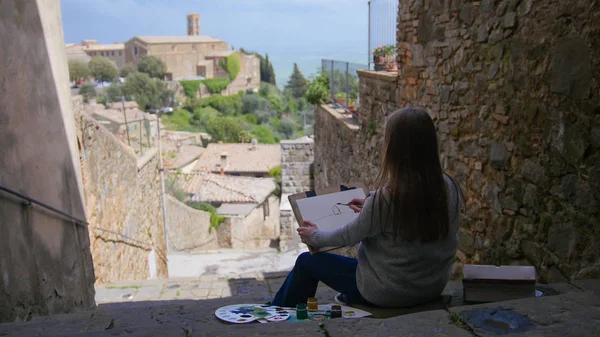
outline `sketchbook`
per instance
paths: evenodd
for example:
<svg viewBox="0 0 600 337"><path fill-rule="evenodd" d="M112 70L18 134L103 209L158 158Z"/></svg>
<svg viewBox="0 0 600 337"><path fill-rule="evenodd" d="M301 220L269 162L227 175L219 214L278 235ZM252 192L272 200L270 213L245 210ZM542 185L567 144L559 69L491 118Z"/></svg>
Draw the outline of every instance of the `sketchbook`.
<svg viewBox="0 0 600 337"><path fill-rule="evenodd" d="M303 227L303 221L307 220L316 224L320 230L335 230L345 225L358 217L358 213L355 213L349 206L345 205L355 198L366 198L369 192L363 184L356 184L355 185L332 187L316 191L310 191L298 194L292 195L288 197L298 224ZM342 247L325 247L317 250L309 247L311 253L330 251Z"/></svg>

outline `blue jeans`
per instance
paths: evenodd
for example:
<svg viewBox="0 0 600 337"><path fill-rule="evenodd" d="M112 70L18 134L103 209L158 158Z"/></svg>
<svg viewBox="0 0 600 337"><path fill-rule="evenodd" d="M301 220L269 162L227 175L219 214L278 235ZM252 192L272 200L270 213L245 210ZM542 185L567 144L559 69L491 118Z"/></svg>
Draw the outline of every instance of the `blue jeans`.
<svg viewBox="0 0 600 337"><path fill-rule="evenodd" d="M322 282L331 288L345 295L348 304L365 303L357 287L356 278L357 260L339 255L326 253L319 253L312 255L307 252L300 254L297 259L294 267L277 293L271 305L283 307L294 307L299 303L306 303L308 298L314 297L320 280Z"/></svg>

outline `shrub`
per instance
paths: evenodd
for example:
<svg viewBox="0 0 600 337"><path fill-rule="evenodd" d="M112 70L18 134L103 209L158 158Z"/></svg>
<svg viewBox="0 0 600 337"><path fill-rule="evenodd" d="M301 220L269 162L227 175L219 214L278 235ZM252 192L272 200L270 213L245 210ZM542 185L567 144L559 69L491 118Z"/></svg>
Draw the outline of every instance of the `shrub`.
<svg viewBox="0 0 600 337"><path fill-rule="evenodd" d="M83 96L83 98L84 102L88 103L90 98L96 97L96 90L93 84L85 84L80 86L79 90L79 94Z"/></svg>
<svg viewBox="0 0 600 337"><path fill-rule="evenodd" d="M272 112L259 110L260 111L256 111L252 114L256 117L258 125L259 124L267 124L273 116Z"/></svg>
<svg viewBox="0 0 600 337"><path fill-rule="evenodd" d="M218 94L225 90L230 83L230 80L226 78L217 78L213 79L207 79L202 81L203 84L207 87L208 91L212 94Z"/></svg>
<svg viewBox="0 0 600 337"><path fill-rule="evenodd" d="M297 126L295 121L293 119L289 118L285 118L281 120L280 125L280 131L282 135L286 139L290 139L294 134Z"/></svg>
<svg viewBox="0 0 600 337"><path fill-rule="evenodd" d="M264 125L258 125L253 127L251 133L253 137L257 139L259 143L264 144L273 144L277 143L277 141L273 134L273 132L271 128L267 125L262 124Z"/></svg>
<svg viewBox="0 0 600 337"><path fill-rule="evenodd" d="M242 113L247 114L253 113L256 111L266 111L270 110L270 106L268 100L258 95L245 95L242 100Z"/></svg>
<svg viewBox="0 0 600 337"><path fill-rule="evenodd" d="M202 80L188 80L184 81L179 81L182 86L184 90L187 97L194 98L196 97L201 83L202 83Z"/></svg>
<svg viewBox="0 0 600 337"><path fill-rule="evenodd" d="M316 77L311 79L306 92L306 100L311 104L323 104L329 101L329 95L330 85L328 76L324 73L322 73Z"/></svg>
<svg viewBox="0 0 600 337"><path fill-rule="evenodd" d="M243 138L247 137L242 122L235 119L231 117L223 116L216 116L218 117L209 118L206 122L205 126L207 133L209 133L215 141L221 141L225 143L235 143L240 142Z"/></svg>
<svg viewBox="0 0 600 337"><path fill-rule="evenodd" d="M258 124L258 120L256 116L252 114L247 114L242 116L243 120L249 124L256 125Z"/></svg>
<svg viewBox="0 0 600 337"><path fill-rule="evenodd" d="M191 205L191 206L196 209L206 212L210 213L210 220L209 233L211 233L213 229L217 231L221 224L225 221L226 217L222 215L218 214L216 208L210 204L206 203L195 203Z"/></svg>
<svg viewBox="0 0 600 337"><path fill-rule="evenodd" d="M198 107L206 107L210 106L214 108L223 114L229 116L237 115L240 111L242 106L242 99L239 95L227 96L215 95L202 100L198 102Z"/></svg>
<svg viewBox="0 0 600 337"><path fill-rule="evenodd" d="M170 130L183 131L199 131L193 127L190 123L190 117L191 117L189 112L185 110L175 110L174 112L162 117L161 120L164 125Z"/></svg>
<svg viewBox="0 0 600 337"><path fill-rule="evenodd" d="M274 178L277 187L273 193L273 195L277 196L279 198L281 197L282 189L281 165L279 165L274 167L269 170L269 175Z"/></svg>
<svg viewBox="0 0 600 337"><path fill-rule="evenodd" d="M266 98L273 94L280 96L281 96L281 92L279 88L276 87L276 86L266 82L261 82L260 85L259 93L262 97Z"/></svg>
<svg viewBox="0 0 600 337"><path fill-rule="evenodd" d="M209 119L221 115L218 111L211 107L206 107L204 108L199 108L195 109L189 121L191 125L201 128L204 130Z"/></svg>
<svg viewBox="0 0 600 337"><path fill-rule="evenodd" d="M99 104L105 105L107 101L107 97L103 95L99 96L98 96L96 100L96 103Z"/></svg>
<svg viewBox="0 0 600 337"><path fill-rule="evenodd" d="M237 77L241 68L241 60L239 54L234 52L221 62L221 66L229 75L230 80L234 81Z"/></svg>

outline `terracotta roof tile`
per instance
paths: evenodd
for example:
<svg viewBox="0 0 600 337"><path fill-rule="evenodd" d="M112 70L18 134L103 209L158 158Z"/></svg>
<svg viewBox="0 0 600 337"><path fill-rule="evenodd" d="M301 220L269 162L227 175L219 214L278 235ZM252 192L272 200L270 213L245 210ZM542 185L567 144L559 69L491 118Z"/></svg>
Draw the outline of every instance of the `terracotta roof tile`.
<svg viewBox="0 0 600 337"><path fill-rule="evenodd" d="M238 203L236 204L248 203L259 204L269 197L276 187L274 180L271 178L260 178L244 177L210 174L185 174L179 176L178 181L179 186L188 194L191 196L191 201L196 202L221 203Z"/></svg>
<svg viewBox="0 0 600 337"><path fill-rule="evenodd" d="M247 172L266 173L272 168L281 164L281 148L279 144L258 144L254 146L248 143L240 144L220 144L210 143L198 163L194 168L194 171L201 172L211 172L218 173L223 168L225 173ZM226 154L227 159L226 167L221 167L221 154Z"/></svg>

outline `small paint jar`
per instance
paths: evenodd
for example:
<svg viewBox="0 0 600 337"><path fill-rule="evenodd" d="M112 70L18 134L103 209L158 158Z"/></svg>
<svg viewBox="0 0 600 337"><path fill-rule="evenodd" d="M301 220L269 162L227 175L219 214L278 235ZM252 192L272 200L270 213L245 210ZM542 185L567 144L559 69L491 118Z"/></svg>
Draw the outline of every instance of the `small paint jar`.
<svg viewBox="0 0 600 337"><path fill-rule="evenodd" d="M325 312L325 316L328 318L331 318L331 310L326 310Z"/></svg>
<svg viewBox="0 0 600 337"><path fill-rule="evenodd" d="M296 305L296 313L297 319L302 320L306 319L308 318L307 305L304 303L300 303Z"/></svg>
<svg viewBox="0 0 600 337"><path fill-rule="evenodd" d="M342 313L341 306L337 305L333 305L332 307L331 305L331 318L340 318L342 317Z"/></svg>
<svg viewBox="0 0 600 337"><path fill-rule="evenodd" d="M312 311L318 311L318 302L316 298L309 298L307 301L307 305L308 311L314 312Z"/></svg>

